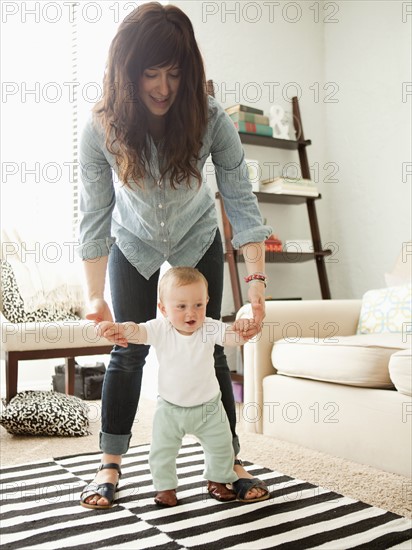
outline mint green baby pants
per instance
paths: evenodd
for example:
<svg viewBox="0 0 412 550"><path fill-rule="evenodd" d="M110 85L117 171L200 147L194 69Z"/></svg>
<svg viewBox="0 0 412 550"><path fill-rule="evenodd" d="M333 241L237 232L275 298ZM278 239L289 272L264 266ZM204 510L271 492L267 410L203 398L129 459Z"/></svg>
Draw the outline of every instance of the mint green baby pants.
<svg viewBox="0 0 412 550"><path fill-rule="evenodd" d="M178 485L178 481L176 469L176 459L182 444L183 437L187 434L194 435L202 445L205 456L205 464L204 477L208 480L221 483L231 483L239 479L233 470L234 462L234 453L232 443L232 436L228 419L221 401L221 393L217 397L201 405L192 407L181 407L170 403L158 397L157 406L154 417L151 448L149 456L149 462L155 490L158 491L176 489Z"/></svg>

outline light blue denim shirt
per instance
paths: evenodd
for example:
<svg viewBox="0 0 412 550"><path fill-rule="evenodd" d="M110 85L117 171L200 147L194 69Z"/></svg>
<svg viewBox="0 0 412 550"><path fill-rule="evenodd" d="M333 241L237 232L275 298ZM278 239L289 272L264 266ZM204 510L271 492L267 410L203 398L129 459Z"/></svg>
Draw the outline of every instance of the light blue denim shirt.
<svg viewBox="0 0 412 550"><path fill-rule="evenodd" d="M207 158L211 155L215 170L218 188L223 198L225 209L233 230L233 245L236 249L249 242L261 242L268 237L273 229L263 225L256 198L252 192L239 136L230 118L216 101L209 97L209 119L197 165L204 178L201 187L194 178L189 188L185 183L174 189L164 180L160 182L159 161L156 148L152 142L151 170L155 178L147 175L142 188L131 182L131 189L119 182L115 158L105 147L104 131L92 117L83 131L80 152L80 166L82 183L80 205L82 217L80 225L80 244L78 252L82 259L92 259L109 254L111 245L115 242L131 264L147 279L166 261L173 265L196 266L213 241L218 225L214 194L202 172Z"/></svg>

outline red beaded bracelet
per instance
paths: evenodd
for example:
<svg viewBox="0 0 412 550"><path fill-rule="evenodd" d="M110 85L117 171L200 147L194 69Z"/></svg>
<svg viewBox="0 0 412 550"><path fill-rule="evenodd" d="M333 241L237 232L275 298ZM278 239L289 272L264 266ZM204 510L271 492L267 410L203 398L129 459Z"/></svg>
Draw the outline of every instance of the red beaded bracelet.
<svg viewBox="0 0 412 550"><path fill-rule="evenodd" d="M248 283L251 281L256 280L262 281L266 287L267 276L265 274L258 272L256 273L254 273L244 278L245 282Z"/></svg>

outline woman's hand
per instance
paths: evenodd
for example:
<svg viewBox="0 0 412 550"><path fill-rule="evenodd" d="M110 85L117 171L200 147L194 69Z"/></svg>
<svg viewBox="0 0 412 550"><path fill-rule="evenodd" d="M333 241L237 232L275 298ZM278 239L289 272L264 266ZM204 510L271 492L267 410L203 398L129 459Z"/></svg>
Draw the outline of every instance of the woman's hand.
<svg viewBox="0 0 412 550"><path fill-rule="evenodd" d="M253 279L247 283L248 291L248 297L251 304L253 319L256 326L254 335L260 332L263 320L265 316L265 281L257 279ZM250 275L258 273L263 275L265 271L265 242L256 242L243 245L242 250L244 259L247 269L248 274Z"/></svg>
<svg viewBox="0 0 412 550"><path fill-rule="evenodd" d="M88 309L89 313L86 314L86 319L94 321L95 325L103 321L108 321L113 322L113 317L109 307L107 303L104 299L100 298L96 298L89 301L88 305Z"/></svg>

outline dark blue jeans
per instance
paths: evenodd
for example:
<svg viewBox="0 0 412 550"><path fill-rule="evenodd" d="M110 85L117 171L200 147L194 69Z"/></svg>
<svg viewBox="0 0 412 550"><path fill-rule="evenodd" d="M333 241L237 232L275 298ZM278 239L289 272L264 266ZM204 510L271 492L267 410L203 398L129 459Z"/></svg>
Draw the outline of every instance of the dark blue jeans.
<svg viewBox="0 0 412 550"><path fill-rule="evenodd" d="M143 367L150 346L129 344L127 348L115 346L111 354L110 362L105 376L102 393L102 430L100 436L100 448L105 453L119 455L124 454L128 449L131 436L131 430L137 410L140 394ZM145 322L156 317L157 303L157 291L160 269L148 281L129 262L117 246L113 245L109 257L109 271L113 310L117 322L133 321L137 323ZM206 313L211 318L220 319L223 288L223 274L224 258L220 233L217 231L215 238L196 267L207 279L209 287L209 300ZM223 348L216 345L214 354L216 375L220 386L222 401L228 417L232 432L235 455L239 454L239 442L236 433L236 413L230 374Z"/></svg>

